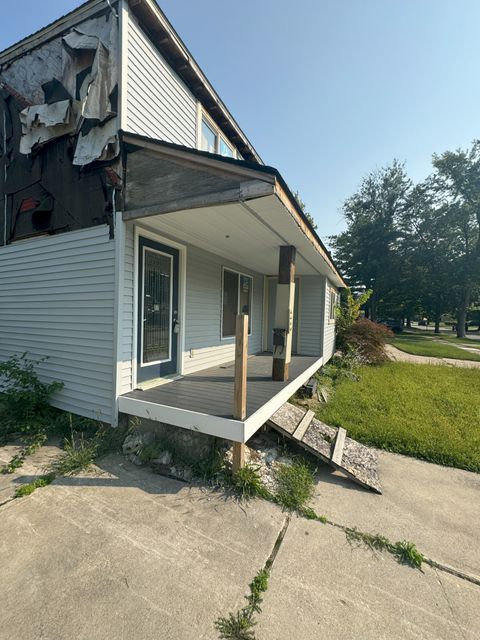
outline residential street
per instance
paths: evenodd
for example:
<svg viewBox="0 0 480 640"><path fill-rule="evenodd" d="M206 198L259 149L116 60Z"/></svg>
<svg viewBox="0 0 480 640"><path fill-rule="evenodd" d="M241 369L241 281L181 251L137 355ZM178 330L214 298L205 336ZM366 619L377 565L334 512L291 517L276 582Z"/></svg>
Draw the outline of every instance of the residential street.
<svg viewBox="0 0 480 640"><path fill-rule="evenodd" d="M0 539L1 639L150 640L217 639L213 621L244 606L250 580L265 565L287 516L269 502L256 500L246 505L216 494L156 475L112 455L102 460L97 471L72 478L62 478L24 498L13 500L0 507ZM397 563L392 556L349 545L343 532L331 526L293 516L274 562L257 629L258 640L318 639L479 639L479 585L425 565L422 572ZM467 574L480 576L480 555L478 536L480 479L479 475L380 452L380 473L385 495L379 496L359 488L322 465L313 507L333 521L388 536L391 540L411 540L427 556ZM32 478L33 467L29 467L16 478L14 485ZM12 451L0 450L0 461L8 459Z"/></svg>

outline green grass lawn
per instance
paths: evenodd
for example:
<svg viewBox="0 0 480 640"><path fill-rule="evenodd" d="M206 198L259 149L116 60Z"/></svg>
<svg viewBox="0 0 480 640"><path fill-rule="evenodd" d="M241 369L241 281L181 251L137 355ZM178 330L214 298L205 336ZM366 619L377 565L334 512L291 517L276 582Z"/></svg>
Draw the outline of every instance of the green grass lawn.
<svg viewBox="0 0 480 640"><path fill-rule="evenodd" d="M404 333L396 336L390 340L391 344L402 351L415 355L445 358L461 359L472 361L480 361L480 352L472 352L461 349L450 341L444 340L438 340L434 338L415 334Z"/></svg>
<svg viewBox="0 0 480 640"><path fill-rule="evenodd" d="M329 403L317 409L317 417L328 424L346 428L349 436L367 444L391 451L413 456L441 464L480 472L480 371L473 369L450 368L445 366L411 364L398 362L376 367L362 367L359 371L360 378L358 382L349 380L341 381Z"/></svg>
<svg viewBox="0 0 480 640"><path fill-rule="evenodd" d="M415 328L411 328L404 331L403 336L421 336L428 340L428 338L447 342L458 345L465 345L471 348L478 349L480 350L480 341L473 338L471 333L464 338L458 338L455 333L451 332L448 333L442 332L436 335L433 330L422 330Z"/></svg>

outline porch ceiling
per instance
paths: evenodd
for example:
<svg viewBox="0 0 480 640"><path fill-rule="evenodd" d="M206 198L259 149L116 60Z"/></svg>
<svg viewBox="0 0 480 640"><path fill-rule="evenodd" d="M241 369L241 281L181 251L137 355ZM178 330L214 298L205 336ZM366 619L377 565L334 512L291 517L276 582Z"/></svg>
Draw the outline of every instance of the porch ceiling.
<svg viewBox="0 0 480 640"><path fill-rule="evenodd" d="M302 247L302 236L287 224L288 220L278 217L278 212L282 205L273 194L244 203L236 203L179 211L136 220L144 227L177 241L193 245L263 274L272 275L278 272L279 245L294 244L297 248L296 270L299 275L315 275L322 272L321 266L308 245ZM270 225L269 221L277 225L274 231Z"/></svg>
<svg viewBox="0 0 480 640"><path fill-rule="evenodd" d="M152 141L123 133L123 141L127 152L124 220L131 220L173 239L196 246L265 274L275 274L278 270L279 246L294 245L297 250L297 274L302 275L327 275L338 287L345 285L326 250L306 219L277 171L270 167L260 166L156 141Z"/></svg>

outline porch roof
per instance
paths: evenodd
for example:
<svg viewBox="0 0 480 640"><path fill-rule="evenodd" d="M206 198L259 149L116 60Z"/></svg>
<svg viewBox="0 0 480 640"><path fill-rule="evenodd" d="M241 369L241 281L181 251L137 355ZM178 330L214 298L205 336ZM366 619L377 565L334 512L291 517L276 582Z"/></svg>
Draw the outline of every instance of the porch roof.
<svg viewBox="0 0 480 640"><path fill-rule="evenodd" d="M123 220L136 220L174 239L182 240L243 264L247 263L250 268L266 274L276 273L278 266L278 246L290 244L297 248L297 274L302 275L326 274L337 287L346 286L331 257L305 215L280 174L275 168L234 159L148 138L122 131L122 139L126 160L125 199L123 209Z"/></svg>
<svg viewBox="0 0 480 640"><path fill-rule="evenodd" d="M323 359L316 356L292 356L289 368L289 380L285 382L272 381L272 354L259 354L248 358L247 399L247 415L244 421L233 419L234 375L234 362L202 370L145 390L137 389L119 397L119 411L131 415L141 417L240 442L245 442L321 367Z"/></svg>

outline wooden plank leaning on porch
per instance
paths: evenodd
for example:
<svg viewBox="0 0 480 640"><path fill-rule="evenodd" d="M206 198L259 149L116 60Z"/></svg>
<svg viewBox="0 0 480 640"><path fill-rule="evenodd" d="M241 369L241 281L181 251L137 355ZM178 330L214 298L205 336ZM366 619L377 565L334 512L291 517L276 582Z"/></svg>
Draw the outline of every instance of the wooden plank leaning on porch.
<svg viewBox="0 0 480 640"><path fill-rule="evenodd" d="M233 417L238 420L245 420L247 411L247 368L248 346L248 324L249 316L241 314L236 316L235 349L234 397L234 404ZM243 467L245 463L245 444L240 442L234 442L233 451L232 467L234 472Z"/></svg>

